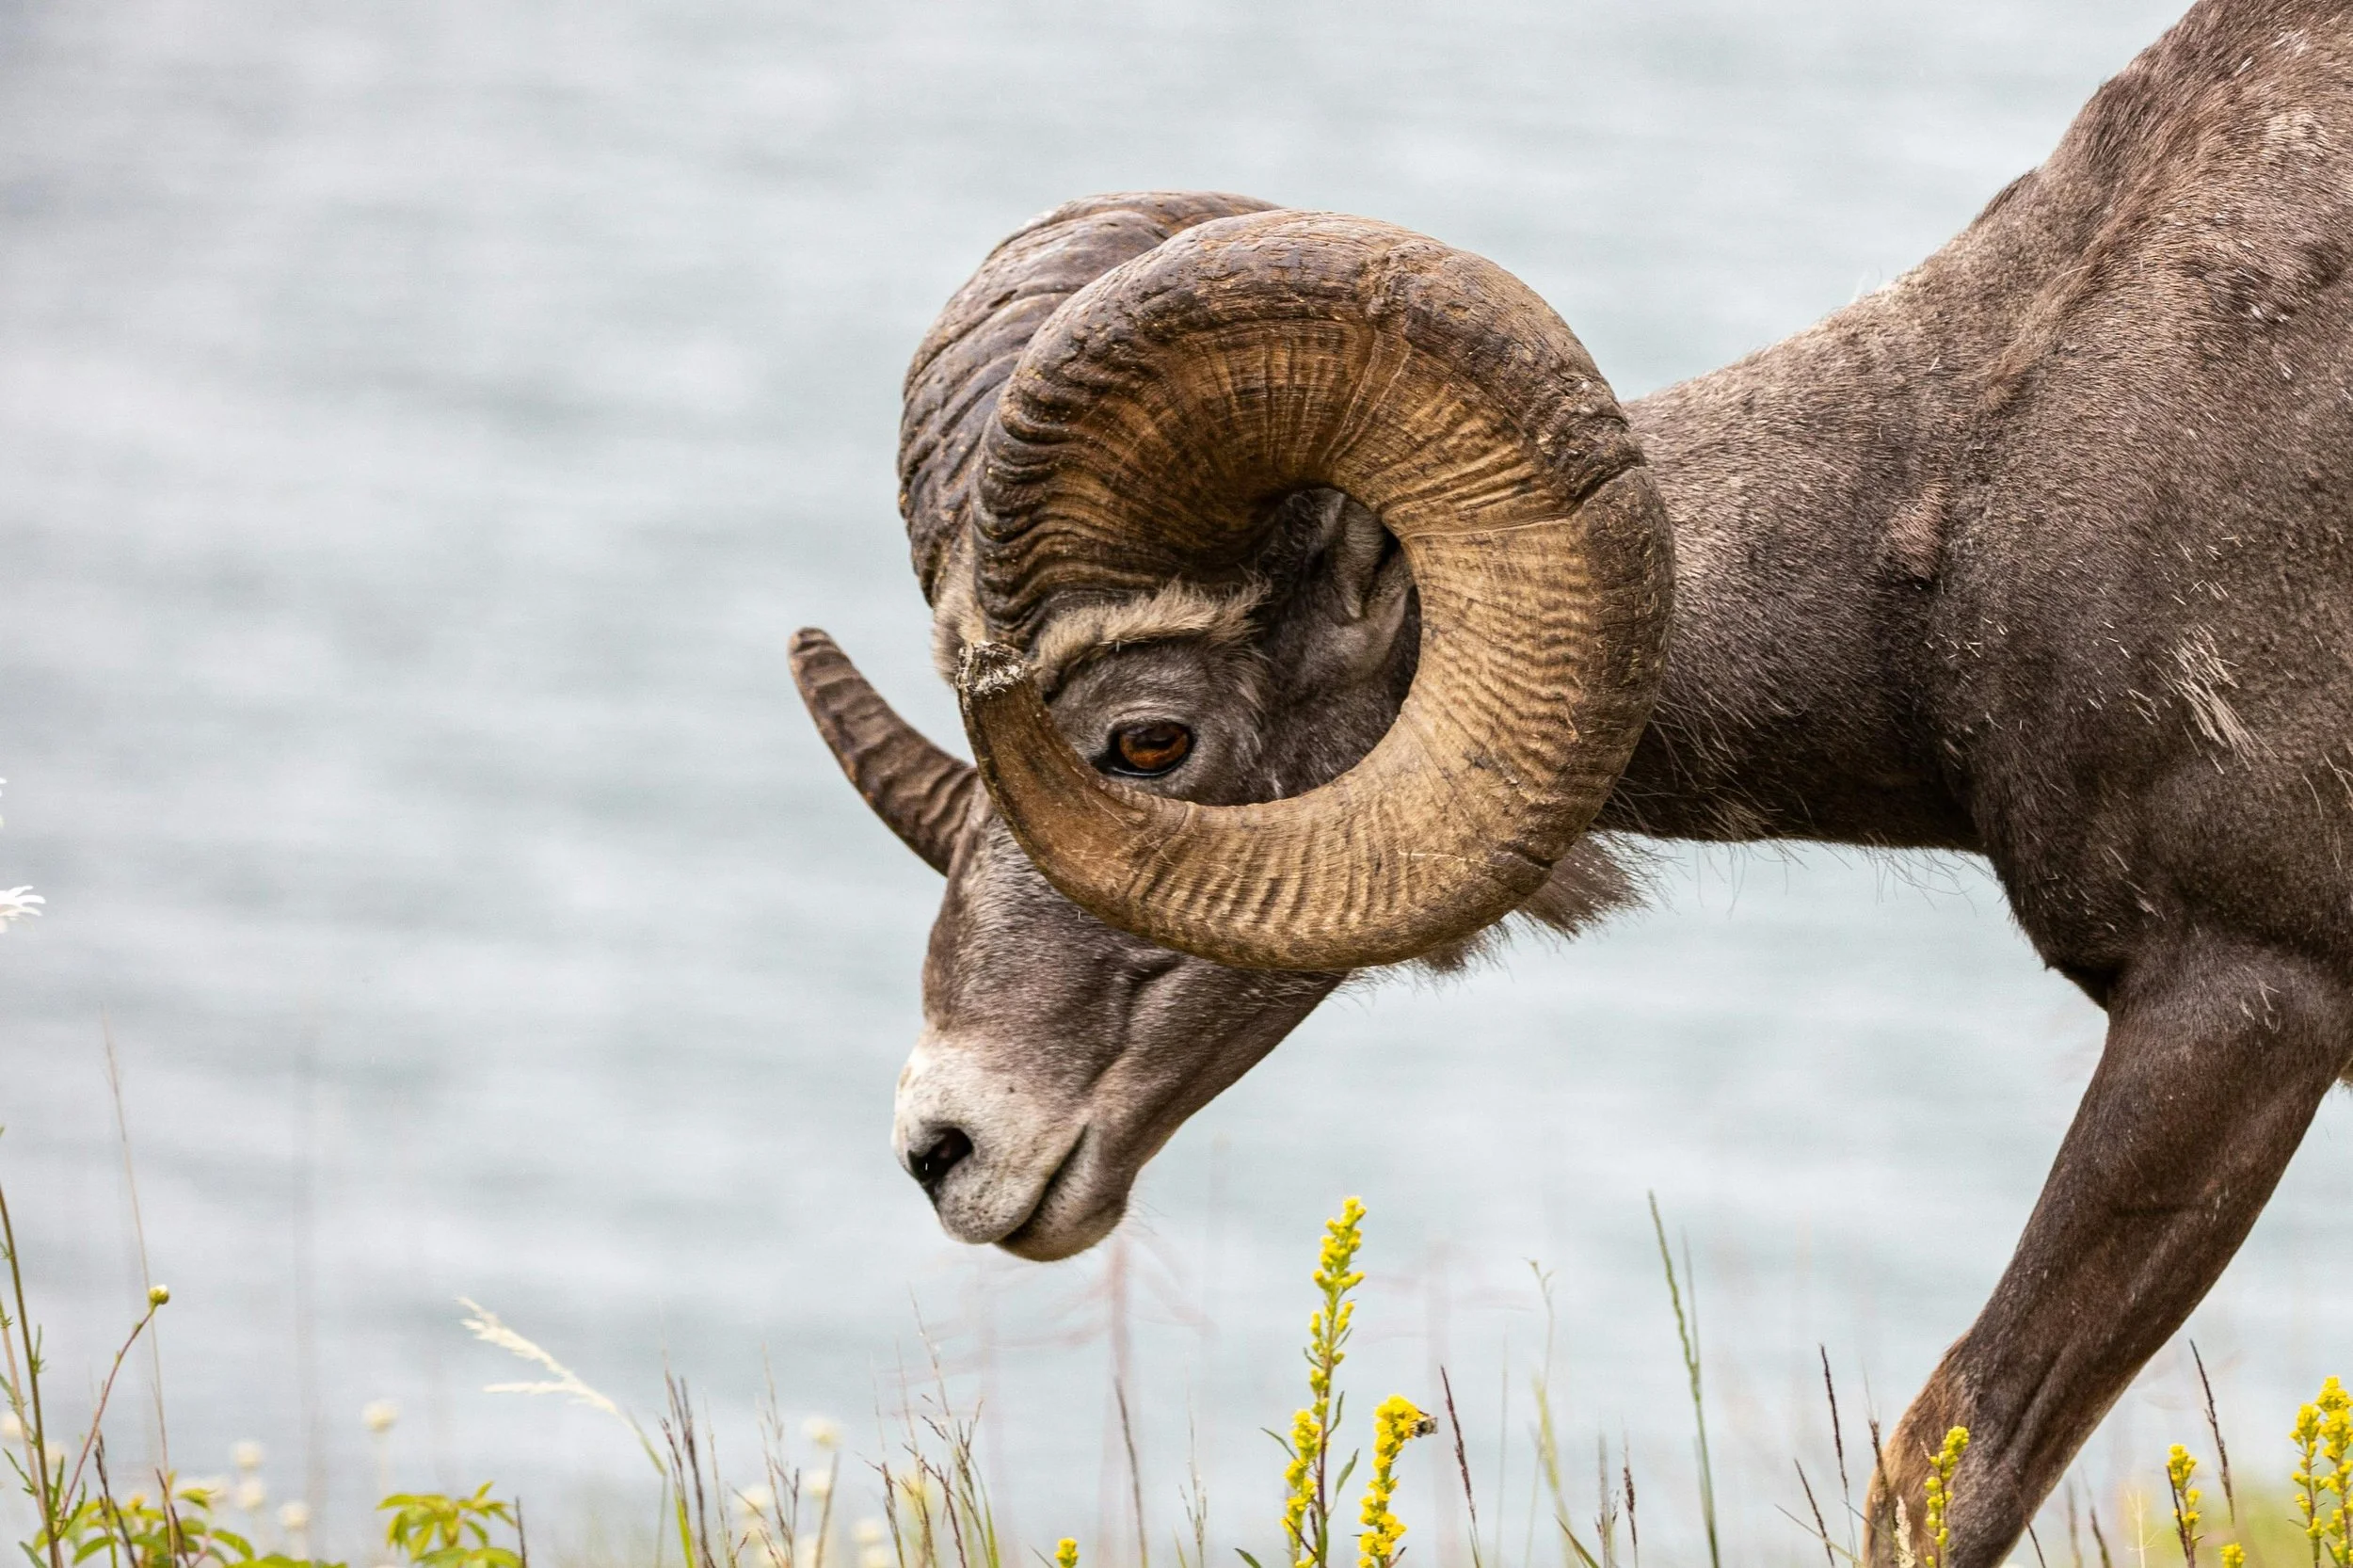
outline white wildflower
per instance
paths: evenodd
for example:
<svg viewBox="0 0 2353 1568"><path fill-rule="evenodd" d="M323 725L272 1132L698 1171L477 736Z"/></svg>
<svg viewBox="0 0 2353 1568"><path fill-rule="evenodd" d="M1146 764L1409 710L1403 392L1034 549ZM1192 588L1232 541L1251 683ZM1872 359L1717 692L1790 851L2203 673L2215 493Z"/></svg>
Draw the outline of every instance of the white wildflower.
<svg viewBox="0 0 2353 1568"><path fill-rule="evenodd" d="M306 1530L311 1519L311 1513L307 1505L299 1500L293 1500L281 1506L278 1512L279 1523L289 1533L298 1533Z"/></svg>
<svg viewBox="0 0 2353 1568"><path fill-rule="evenodd" d="M802 1425L803 1434L808 1441L820 1448L830 1449L838 1447L841 1438L841 1429L839 1423L825 1416L813 1415L805 1419Z"/></svg>
<svg viewBox="0 0 2353 1568"><path fill-rule="evenodd" d="M736 1492L734 1500L738 1511L748 1515L760 1515L773 1506L775 1498L772 1489L767 1486L756 1484Z"/></svg>
<svg viewBox="0 0 2353 1568"><path fill-rule="evenodd" d="M257 1476L249 1474L238 1482L232 1499L237 1509L248 1514L255 1514L266 1504L268 1493L265 1483Z"/></svg>
<svg viewBox="0 0 2353 1568"><path fill-rule="evenodd" d="M878 1544L886 1539L887 1529L884 1521L878 1518L870 1517L857 1520L852 1529L852 1540L862 1546L871 1546Z"/></svg>
<svg viewBox="0 0 2353 1568"><path fill-rule="evenodd" d="M361 1411L361 1419L371 1432L381 1435L390 1432L398 1419L399 1406L392 1400L379 1400L366 1404Z"/></svg>
<svg viewBox="0 0 2353 1568"><path fill-rule="evenodd" d="M833 1475L831 1469L808 1473L803 1479L802 1489L805 1494L813 1499L821 1501L829 1495L833 1487Z"/></svg>
<svg viewBox="0 0 2353 1568"><path fill-rule="evenodd" d="M862 1547L858 1555L858 1568L896 1568L896 1558L890 1548L881 1545Z"/></svg>
<svg viewBox="0 0 2353 1568"><path fill-rule="evenodd" d="M41 910L37 906L45 904L45 898L31 891L30 886L21 886L16 888L0 890L0 932L5 932L10 922L23 918L40 916Z"/></svg>
<svg viewBox="0 0 2353 1568"><path fill-rule="evenodd" d="M264 1447L258 1441L245 1440L233 1444L232 1450L232 1463L238 1470L246 1472L257 1471L262 1465L264 1458Z"/></svg>
<svg viewBox="0 0 2353 1568"><path fill-rule="evenodd" d="M11 1444L21 1443L24 1437L25 1430L21 1420L13 1412L0 1414L0 1439Z"/></svg>

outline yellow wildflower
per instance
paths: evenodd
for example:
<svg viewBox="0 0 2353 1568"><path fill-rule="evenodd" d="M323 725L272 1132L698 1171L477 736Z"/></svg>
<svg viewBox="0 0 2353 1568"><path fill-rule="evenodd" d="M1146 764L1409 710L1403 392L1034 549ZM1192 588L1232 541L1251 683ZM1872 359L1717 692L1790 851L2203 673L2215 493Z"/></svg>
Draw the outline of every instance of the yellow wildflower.
<svg viewBox="0 0 2353 1568"><path fill-rule="evenodd" d="M2347 1495L2353 1488L2353 1399L2335 1377L2327 1378L2315 1400L2301 1407L2291 1435L2297 1448L2298 1464L2291 1479L2297 1490L2297 1506L2317 1563L2325 1546L2329 1560L2342 1565L2353 1561L2353 1516L2348 1516ZM2329 1493L2336 1493L2336 1507L2328 1507Z"/></svg>
<svg viewBox="0 0 2353 1568"><path fill-rule="evenodd" d="M1294 1560L1302 1560L1305 1538L1305 1521L1313 1494L1312 1479L1317 1459L1321 1457L1321 1441L1313 1409L1302 1409L1295 1414L1289 1444L1291 1456L1285 1472L1286 1500L1284 1518L1285 1539L1292 1544Z"/></svg>
<svg viewBox="0 0 2353 1568"><path fill-rule="evenodd" d="M1364 1279L1352 1266L1360 1243L1364 1205L1352 1196L1345 1201L1338 1216L1327 1222L1313 1281L1322 1298L1311 1320L1306 1355L1311 1403L1295 1414L1289 1446L1284 1528L1293 1568L1323 1568L1328 1559L1330 1525L1327 1468L1334 1421L1333 1377L1345 1356L1343 1347L1352 1325L1353 1305L1345 1296Z"/></svg>
<svg viewBox="0 0 2353 1568"><path fill-rule="evenodd" d="M2183 1445L2171 1445L2166 1468L2177 1532L2186 1563L2195 1564L2201 1491L2188 1484L2198 1464Z"/></svg>
<svg viewBox="0 0 2353 1568"><path fill-rule="evenodd" d="M1396 1487L1395 1465L1405 1443L1434 1429L1434 1421L1408 1400L1393 1395L1375 1413L1374 1464L1359 1516L1366 1528L1359 1536L1359 1568L1390 1568L1405 1528L1390 1508Z"/></svg>
<svg viewBox="0 0 2353 1568"><path fill-rule="evenodd" d="M1926 1482L1926 1534L1933 1551L1925 1560L1938 1568L1944 1564L1950 1533L1946 1518L1952 1499L1951 1481L1971 1438L1966 1428L1956 1425L1949 1430L1938 1453L1931 1459L1931 1471Z"/></svg>
<svg viewBox="0 0 2353 1568"><path fill-rule="evenodd" d="M2331 1560L2340 1566L2353 1561L2353 1512L2348 1511L2348 1498L2353 1496L2353 1396L2349 1396L2335 1377L2327 1378L2315 1402L2322 1418L2318 1432L2322 1457L2328 1467L2318 1478L2318 1493L2332 1490L2337 1494L2336 1507L2313 1521L2326 1527L2314 1539L2326 1541Z"/></svg>
<svg viewBox="0 0 2353 1568"><path fill-rule="evenodd" d="M1057 1545L1054 1560L1057 1568L1077 1568L1079 1560L1079 1547L1074 1538L1063 1538Z"/></svg>

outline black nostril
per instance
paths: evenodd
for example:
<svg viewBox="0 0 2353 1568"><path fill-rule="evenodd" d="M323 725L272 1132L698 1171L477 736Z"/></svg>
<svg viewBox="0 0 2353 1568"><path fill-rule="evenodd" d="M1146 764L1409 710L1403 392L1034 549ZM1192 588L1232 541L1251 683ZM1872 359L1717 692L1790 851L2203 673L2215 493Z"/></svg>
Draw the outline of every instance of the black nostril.
<svg viewBox="0 0 2353 1568"><path fill-rule="evenodd" d="M935 1193L939 1184L954 1167L973 1152L972 1141L961 1128L951 1127L940 1131L926 1147L909 1151L908 1163L909 1172L926 1192Z"/></svg>

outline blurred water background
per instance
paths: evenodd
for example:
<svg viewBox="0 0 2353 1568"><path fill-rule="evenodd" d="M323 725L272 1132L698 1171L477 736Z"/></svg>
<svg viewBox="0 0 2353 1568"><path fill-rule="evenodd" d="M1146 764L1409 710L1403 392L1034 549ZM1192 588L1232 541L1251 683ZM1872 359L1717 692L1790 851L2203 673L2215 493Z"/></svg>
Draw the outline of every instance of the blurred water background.
<svg viewBox="0 0 2353 1568"><path fill-rule="evenodd" d="M594 1412L480 1392L520 1369L459 1333L456 1296L484 1302L648 1416L666 1363L690 1379L739 1455L768 1374L788 1419L831 1414L866 1456L929 1327L959 1399L986 1397L985 1452L1015 1529L1114 1546L1125 1531L1110 1379L1124 1365L1161 1541L1193 1431L1219 1537L1267 1546L1279 1466L1259 1431L1293 1407L1316 1224L1352 1191L1372 1208L1358 1405L1452 1368L1485 1485L1545 1331L1528 1260L1553 1272L1563 1428L1630 1444L1655 1551L1693 1518L1688 1413L1643 1195L1654 1189L1698 1265L1718 1449L1744 1560L1798 1554L1789 1454L1829 1467L1815 1348L1890 1419L1993 1282L2098 1048L2098 1014L2033 960L1977 865L1811 852L1665 853L1651 912L1441 989L1396 984L1337 1000L1159 1159L1118 1244L1048 1269L947 1243L885 1144L936 881L863 812L797 710L782 652L796 625L826 624L935 735L954 734L892 507L897 381L928 317L1000 234L1067 196L1108 188L1212 187L1381 216L1496 257L1554 301L1628 395L1705 370L1798 328L1924 256L2052 144L2084 96L2172 20L2171 0L1894 5L1850 0L861 4L727 0L14 0L0 8L0 765L8 779L0 874L54 901L0 944L0 1160L69 1406L136 1307L140 1273L101 1039L118 1043L148 1258L175 1292L160 1338L176 1462L217 1472L235 1438L263 1439L279 1496L312 1495L325 1542L353 1553L382 1465L405 1485L495 1478L556 1534L600 1478L639 1475L628 1437ZM2194 1325L2253 1467L2345 1342L2347 1112L2332 1102L2245 1254ZM2198 1431L2177 1345L2119 1409L2085 1461L2098 1485ZM1451 1509L1433 1455L1404 1500L1430 1524ZM404 1411L381 1453L357 1416L376 1398ZM872 1486L854 1466L843 1507L871 1513ZM116 1443L136 1448L144 1385Z"/></svg>

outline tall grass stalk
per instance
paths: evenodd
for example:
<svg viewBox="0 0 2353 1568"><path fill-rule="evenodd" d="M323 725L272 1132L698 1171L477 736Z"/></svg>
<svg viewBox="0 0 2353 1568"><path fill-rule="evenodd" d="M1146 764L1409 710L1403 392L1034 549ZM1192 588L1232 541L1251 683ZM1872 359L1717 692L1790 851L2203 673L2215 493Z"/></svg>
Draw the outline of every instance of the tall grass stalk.
<svg viewBox="0 0 2353 1568"><path fill-rule="evenodd" d="M1792 1461L1813 1520L1811 1530L1823 1548L1828 1568L1837 1568L1837 1549L1831 1541L1823 1513L1801 1462ZM1796 1520L1801 1528L1806 1528L1803 1520Z"/></svg>
<svg viewBox="0 0 2353 1568"><path fill-rule="evenodd" d="M2225 1494L2227 1510L2233 1528L2237 1528L2239 1520L2229 1454L2219 1424L2213 1387L2195 1340L2188 1343L2201 1386L2203 1415L2216 1448L2218 1474Z"/></svg>
<svg viewBox="0 0 2353 1568"><path fill-rule="evenodd" d="M1144 1483L1127 1392L1127 1381L1124 1375L1114 1376L1113 1388L1121 1438L1128 1474L1131 1505L1138 1554L1137 1568L1149 1568L1148 1535L1144 1500Z"/></svg>
<svg viewBox="0 0 2353 1568"><path fill-rule="evenodd" d="M26 1458L20 1471L34 1497L41 1522L41 1538L51 1568L65 1568L60 1537L61 1512L53 1484L40 1380L41 1368L39 1335L31 1323L24 1288L21 1259L4 1186L0 1183L0 1250L5 1250L14 1307L13 1324L0 1320L0 1345L7 1349L8 1407L21 1428ZM17 1354L20 1340L24 1350L21 1363Z"/></svg>
<svg viewBox="0 0 2353 1568"><path fill-rule="evenodd" d="M684 1508L682 1496L674 1502L671 1491L672 1466L640 1423L618 1403L585 1382L538 1344L508 1326L495 1313L462 1296L456 1301L467 1312L460 1324L477 1339L550 1373L546 1379L497 1383L485 1385L484 1392L535 1396L561 1396L603 1412L628 1428L663 1488L658 1516L665 1522L655 1531L658 1568L662 1544L676 1513ZM683 1568L696 1568L691 1549L684 1560Z"/></svg>
<svg viewBox="0 0 2353 1568"><path fill-rule="evenodd" d="M1600 1568L1599 1561L1576 1532L1561 1474L1559 1441L1550 1395L1556 1332L1556 1310L1550 1276L1531 1262L1529 1266L1536 1280L1545 1313L1545 1347L1539 1373L1530 1383L1536 1408L1535 1440L1539 1471L1552 1501L1553 1518L1561 1540L1561 1552L1564 1568Z"/></svg>
<svg viewBox="0 0 2353 1568"><path fill-rule="evenodd" d="M100 1017L108 1086L122 1167L125 1194L139 1269L141 1291L152 1292L155 1285L151 1269L129 1129L119 1055L112 1032L109 1014L102 1006ZM167 1473L172 1469L165 1401L159 1334L152 1326L147 1337L151 1398L153 1408L156 1462L159 1469Z"/></svg>
<svg viewBox="0 0 2353 1568"><path fill-rule="evenodd" d="M1840 1498L1847 1534L1847 1554L1850 1560L1859 1559L1859 1545L1855 1534L1855 1521L1859 1513L1853 1503L1853 1496L1843 1442L1843 1425L1836 1398L1834 1379L1825 1345L1817 1344L1840 1488Z"/></svg>
<svg viewBox="0 0 2353 1568"><path fill-rule="evenodd" d="M1209 1502L1205 1482L1200 1470L1197 1433L1193 1415L1188 1411L1187 1479L1179 1496L1193 1548L1190 1557L1185 1553L1182 1536L1177 1538L1176 1552L1179 1568L1208 1568Z"/></svg>
<svg viewBox="0 0 2353 1568"><path fill-rule="evenodd" d="M1617 1517L1614 1489L1609 1472L1607 1438L1596 1435L1596 1485L1598 1500L1595 1528L1601 1557L1601 1568L1618 1568L1615 1544Z"/></svg>
<svg viewBox="0 0 2353 1568"><path fill-rule="evenodd" d="M1449 1377L1442 1366L1439 1372L1445 1404L1453 1440L1453 1450L1463 1489L1469 1524L1468 1542L1473 1568L1484 1568L1481 1545L1478 1514L1463 1429Z"/></svg>
<svg viewBox="0 0 2353 1568"><path fill-rule="evenodd" d="M1673 1307L1694 1414L1700 1501L1711 1568L1721 1568L1715 1491L1705 1422L1696 1287L1686 1254L1685 1278L1680 1284L1655 1192L1649 1194L1649 1208ZM1690 1299L1689 1314L1686 1309L1687 1293Z"/></svg>

